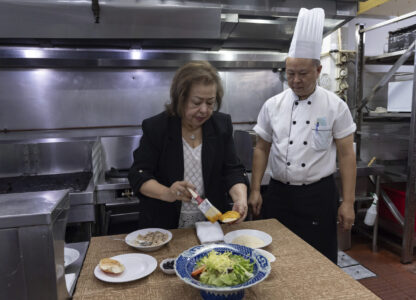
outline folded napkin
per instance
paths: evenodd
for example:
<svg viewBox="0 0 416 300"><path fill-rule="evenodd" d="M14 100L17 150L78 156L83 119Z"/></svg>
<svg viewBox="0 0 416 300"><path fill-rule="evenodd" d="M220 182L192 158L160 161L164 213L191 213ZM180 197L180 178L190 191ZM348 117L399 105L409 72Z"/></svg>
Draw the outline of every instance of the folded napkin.
<svg viewBox="0 0 416 300"><path fill-rule="evenodd" d="M199 238L201 244L223 241L224 237L224 235L221 227L219 223L218 222L212 223L208 221L203 221L205 222L196 222L195 224L198 238Z"/></svg>
<svg viewBox="0 0 416 300"><path fill-rule="evenodd" d="M76 278L76 274L75 273L71 273L69 274L65 274L65 276L66 286L69 293L70 293L71 288L74 283L74 282Z"/></svg>

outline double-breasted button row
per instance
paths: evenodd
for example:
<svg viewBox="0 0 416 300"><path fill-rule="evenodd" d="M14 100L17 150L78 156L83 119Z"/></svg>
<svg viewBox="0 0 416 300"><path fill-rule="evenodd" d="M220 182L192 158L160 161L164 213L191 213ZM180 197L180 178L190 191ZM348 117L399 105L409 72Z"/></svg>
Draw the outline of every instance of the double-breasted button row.
<svg viewBox="0 0 416 300"><path fill-rule="evenodd" d="M298 105L299 103L299 101L295 101L295 105ZM307 104L310 105L311 105L311 101L308 101Z"/></svg>
<svg viewBox="0 0 416 300"><path fill-rule="evenodd" d="M308 120L307 119L306 124L310 124L310 121ZM295 124L298 122L294 121L292 123L293 125L297 125Z"/></svg>
<svg viewBox="0 0 416 300"><path fill-rule="evenodd" d="M293 143L292 139L290 142L289 140L289 144L292 145ZM303 144L306 145L307 145L307 141L304 141Z"/></svg>
<svg viewBox="0 0 416 300"><path fill-rule="evenodd" d="M287 162L287 166L290 166L292 164L289 162ZM307 165L304 163L302 163L301 166L304 167Z"/></svg>
<svg viewBox="0 0 416 300"><path fill-rule="evenodd" d="M293 125L296 125L298 121L294 120L292 122ZM306 123L308 125L310 124L310 120L306 120L305 124ZM294 105L299 105L299 101L295 101ZM306 145L309 143L307 141L303 141L303 144ZM290 166L291 164L291 162L286 162L287 166ZM306 167L306 164L304 163L301 164L302 167ZM293 140L290 140L289 143L291 145L293 144ZM311 105L311 101L308 101L307 104L310 105ZM289 185L290 183L288 180L287 184ZM307 185L305 184L304 184L302 185Z"/></svg>

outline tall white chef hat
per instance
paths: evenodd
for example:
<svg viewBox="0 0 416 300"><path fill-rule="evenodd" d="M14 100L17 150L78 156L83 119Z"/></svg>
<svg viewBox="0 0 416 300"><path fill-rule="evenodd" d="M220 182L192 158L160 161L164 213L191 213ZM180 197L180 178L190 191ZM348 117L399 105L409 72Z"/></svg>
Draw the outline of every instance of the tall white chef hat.
<svg viewBox="0 0 416 300"><path fill-rule="evenodd" d="M323 8L314 8L310 10L303 8L301 8L299 12L293 36L288 54L289 57L298 58L305 58L320 59L322 44L324 22L325 16Z"/></svg>

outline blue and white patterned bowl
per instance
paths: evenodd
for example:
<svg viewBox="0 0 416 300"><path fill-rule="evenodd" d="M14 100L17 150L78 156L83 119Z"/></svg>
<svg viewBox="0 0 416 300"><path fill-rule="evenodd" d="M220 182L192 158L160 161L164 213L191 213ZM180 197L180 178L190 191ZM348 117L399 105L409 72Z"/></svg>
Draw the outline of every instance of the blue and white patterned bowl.
<svg viewBox="0 0 416 300"><path fill-rule="evenodd" d="M251 248L235 244L212 244L208 245L201 245L193 247L185 251L178 256L175 261L175 271L178 277L188 284L200 290L203 299L222 299L233 300L242 299L244 295L244 289L252 286L264 280L270 273L271 267L266 257L265 257ZM230 252L233 254L242 256L254 263L253 274L254 276L249 280L239 285L223 287L218 287L204 284L192 277L191 274L195 268L195 264L203 257L208 255L213 249L219 253Z"/></svg>

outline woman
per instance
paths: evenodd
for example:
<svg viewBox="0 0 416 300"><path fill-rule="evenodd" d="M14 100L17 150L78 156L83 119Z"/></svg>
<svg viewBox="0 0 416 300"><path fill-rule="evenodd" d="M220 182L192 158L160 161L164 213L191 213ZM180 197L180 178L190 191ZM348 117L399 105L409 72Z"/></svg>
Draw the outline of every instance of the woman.
<svg viewBox="0 0 416 300"><path fill-rule="evenodd" d="M206 219L191 199L191 195L187 189L191 188L204 197L208 198L213 205L223 212L227 210L226 196L227 190L233 201L233 209L242 215L238 222L243 221L247 213L247 187L245 183L244 169L236 155L232 136L233 130L230 116L219 112L223 94L223 90L220 78L216 70L208 62L191 62L180 68L174 76L170 91L171 101L166 107L166 111L143 121L142 126L143 134L139 148L134 151L134 162L130 170L129 177L130 184L140 200L139 228L160 227L168 229L193 226L195 222Z"/></svg>

